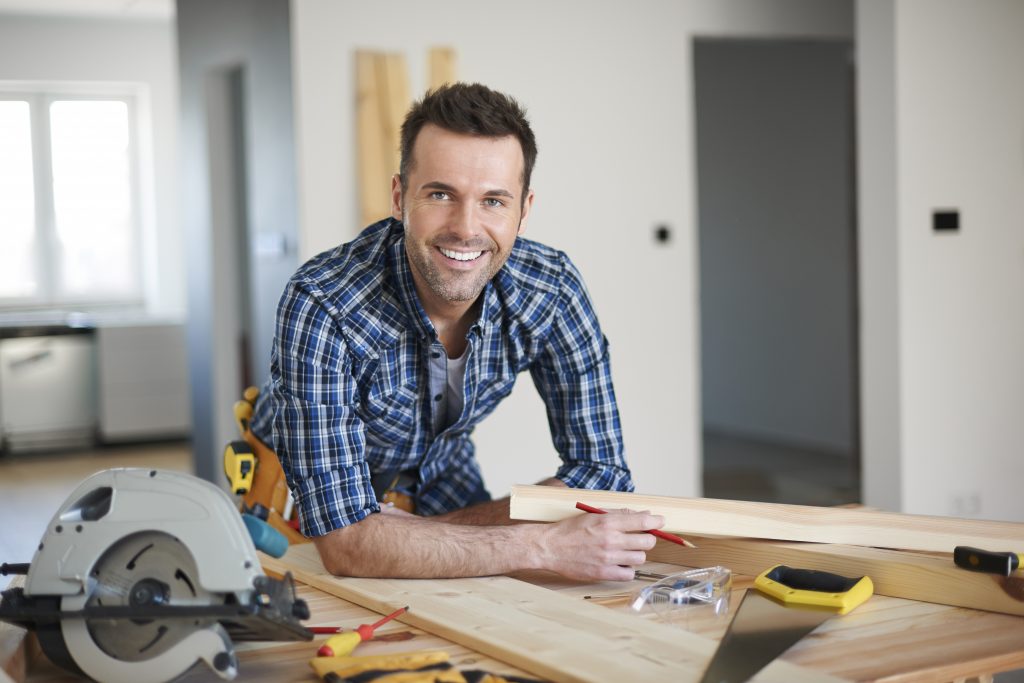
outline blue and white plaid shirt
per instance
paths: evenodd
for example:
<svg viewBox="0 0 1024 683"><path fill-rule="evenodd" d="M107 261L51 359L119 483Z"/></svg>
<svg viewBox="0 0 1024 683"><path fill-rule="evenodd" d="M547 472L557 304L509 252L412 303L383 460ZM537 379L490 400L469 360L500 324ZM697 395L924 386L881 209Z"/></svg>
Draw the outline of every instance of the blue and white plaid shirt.
<svg viewBox="0 0 1024 683"><path fill-rule="evenodd" d="M564 253L519 237L506 264L485 288L479 319L469 331L462 414L437 434L432 420L427 355L439 347L435 330L418 300L406 255L403 223L390 218L368 227L355 240L311 259L291 278L279 303L270 378L258 401L252 431L277 452L300 509L303 534L313 537L359 521L380 509L371 486L371 474L410 471L419 476L414 496L419 514L438 514L488 499L470 437L474 427L510 393L519 373L528 369L546 406L553 442L563 461L555 476L571 487L630 491L634 488L623 454L620 422L611 380L608 349L580 275Z"/></svg>

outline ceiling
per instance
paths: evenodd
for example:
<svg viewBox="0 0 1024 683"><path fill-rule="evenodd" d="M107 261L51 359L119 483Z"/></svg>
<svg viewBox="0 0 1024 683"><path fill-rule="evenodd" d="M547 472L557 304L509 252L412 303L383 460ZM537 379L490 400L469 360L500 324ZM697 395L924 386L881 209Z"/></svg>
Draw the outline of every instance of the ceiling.
<svg viewBox="0 0 1024 683"><path fill-rule="evenodd" d="M48 16L64 16L135 19L172 19L175 13L175 0L0 0L0 13L41 15Z"/></svg>

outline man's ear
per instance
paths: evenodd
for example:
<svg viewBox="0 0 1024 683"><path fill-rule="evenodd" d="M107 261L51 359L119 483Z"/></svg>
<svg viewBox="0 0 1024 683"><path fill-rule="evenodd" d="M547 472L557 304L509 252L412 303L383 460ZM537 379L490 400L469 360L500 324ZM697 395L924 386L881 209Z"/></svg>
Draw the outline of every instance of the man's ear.
<svg viewBox="0 0 1024 683"><path fill-rule="evenodd" d="M531 188L527 194L525 201L523 202L522 213L517 234L521 235L525 232L530 214L532 209L532 205L534 200L534 192Z"/></svg>
<svg viewBox="0 0 1024 683"><path fill-rule="evenodd" d="M403 220L402 203L402 196L401 175L396 173L392 177L391 200L391 205L392 217L399 221Z"/></svg>

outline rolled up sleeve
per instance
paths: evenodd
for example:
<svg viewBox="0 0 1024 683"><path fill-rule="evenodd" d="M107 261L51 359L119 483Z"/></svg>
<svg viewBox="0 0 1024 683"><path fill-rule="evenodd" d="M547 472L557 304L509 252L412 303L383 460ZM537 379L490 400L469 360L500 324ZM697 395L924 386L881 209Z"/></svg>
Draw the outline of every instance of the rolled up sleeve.
<svg viewBox="0 0 1024 683"><path fill-rule="evenodd" d="M563 289L553 323L546 340L545 351L531 369L533 380L545 403L553 442L562 460L556 476L570 487L609 490L632 491L634 487L624 454L620 420L613 387L607 341L602 332L580 274L566 257Z"/></svg>
<svg viewBox="0 0 1024 683"><path fill-rule="evenodd" d="M357 412L357 393L354 380L347 371L350 361L341 331L317 296L305 290L300 283L290 283L278 307L277 328L271 370L273 412L272 441L299 508L302 532L308 536L319 536L361 520L380 509L372 490L370 472L365 459L365 435L363 423Z"/></svg>

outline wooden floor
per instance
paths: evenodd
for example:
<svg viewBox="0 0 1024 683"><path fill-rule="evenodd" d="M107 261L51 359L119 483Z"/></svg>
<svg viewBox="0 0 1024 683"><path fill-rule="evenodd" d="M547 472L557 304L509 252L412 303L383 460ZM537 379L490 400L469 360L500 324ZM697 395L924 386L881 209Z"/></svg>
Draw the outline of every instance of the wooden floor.
<svg viewBox="0 0 1024 683"><path fill-rule="evenodd" d="M115 467L143 467L192 472L191 445L187 442L166 442L155 444L107 447L100 449L50 453L6 455L0 456L0 562L29 562L51 518L70 493L81 481L94 472ZM0 577L0 588L6 587L10 577Z"/></svg>

